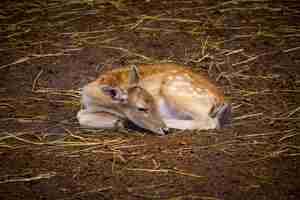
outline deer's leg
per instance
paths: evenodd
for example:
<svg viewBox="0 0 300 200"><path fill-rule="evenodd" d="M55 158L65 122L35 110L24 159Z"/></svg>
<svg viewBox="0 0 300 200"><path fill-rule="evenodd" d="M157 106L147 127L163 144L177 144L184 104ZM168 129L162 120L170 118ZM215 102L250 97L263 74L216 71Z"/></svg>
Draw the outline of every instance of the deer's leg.
<svg viewBox="0 0 300 200"><path fill-rule="evenodd" d="M175 113L174 117L165 119L165 122L169 128L184 129L202 129L204 130L218 128L219 126L219 121L215 118L211 117L209 114L212 108L215 104L215 97L208 93L208 92L205 88L201 88L196 86L187 78L181 76L168 81L164 85L162 89L162 94L165 99L166 103L169 107L172 113Z"/></svg>
<svg viewBox="0 0 300 200"><path fill-rule="evenodd" d="M229 124L230 124L231 118L231 111L232 109L230 104L224 103L215 108L210 114L211 117L219 119L218 120L219 124L219 128L222 128Z"/></svg>
<svg viewBox="0 0 300 200"><path fill-rule="evenodd" d="M106 112L91 112L85 109L81 109L77 114L77 118L80 124L80 125L95 128L113 128L118 126L122 126L123 121L121 118Z"/></svg>
<svg viewBox="0 0 300 200"><path fill-rule="evenodd" d="M178 129L183 130L192 130L196 129L203 130L213 129L217 128L215 123L211 120L203 118L201 119L182 120L180 119L164 119L164 121L167 127L170 128Z"/></svg>

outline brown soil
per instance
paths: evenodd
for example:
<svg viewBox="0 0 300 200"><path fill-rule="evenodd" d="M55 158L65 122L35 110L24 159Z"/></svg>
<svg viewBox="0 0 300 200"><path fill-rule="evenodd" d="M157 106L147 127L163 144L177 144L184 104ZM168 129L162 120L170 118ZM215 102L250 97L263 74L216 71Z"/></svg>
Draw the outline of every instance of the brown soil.
<svg viewBox="0 0 300 200"><path fill-rule="evenodd" d="M295 1L243 1L239 0L227 1L196 0L186 1L162 1L150 0L140 1L120 0L70 1L16 1L2 0L0 14L0 122L0 199L45 199L167 199L171 200L268 199L299 199L300 193L300 80L300 4ZM152 63L173 62L186 65L197 71L204 72L223 89L233 105L233 118L231 127L218 131L172 131L166 136L162 137L138 130L127 129L117 130L97 130L80 128L76 119L76 112L80 109L78 89L99 75L101 71L131 63Z"/></svg>

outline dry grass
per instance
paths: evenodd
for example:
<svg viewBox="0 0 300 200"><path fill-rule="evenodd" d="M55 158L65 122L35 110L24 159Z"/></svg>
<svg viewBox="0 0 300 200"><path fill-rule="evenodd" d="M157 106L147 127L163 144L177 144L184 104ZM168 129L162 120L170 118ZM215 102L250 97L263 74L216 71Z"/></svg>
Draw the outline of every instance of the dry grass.
<svg viewBox="0 0 300 200"><path fill-rule="evenodd" d="M187 53L179 62L192 66L194 71L207 71L211 78L223 86L224 91L233 104L234 117L232 123L232 127L224 130L225 134L213 132L189 131L184 132L176 131L168 137L175 138L182 134L190 134L194 137L212 138L209 142L202 144L195 142L183 147L179 146L174 149L170 149L168 153L183 155L190 151L198 152L202 151L215 152L220 152L235 161L228 165L240 165L252 163L261 163L269 159L288 157L300 157L299 133L300 115L300 82L289 80L277 73L266 72L255 70L253 66L261 62L280 56L299 54L300 46L299 42L294 45L292 41L300 39L300 27L288 24L285 18L278 14L284 11L291 15L299 15L299 8L292 9L284 5L272 5L269 0L256 1L238 0L229 1L209 7L196 7L178 8L172 11L176 17L170 17L165 13L158 15L135 15L124 17L116 16L113 23L105 28L88 31L72 28L72 23L76 24L86 16L96 16L112 6L117 10L125 12L130 9L126 1L91 1L87 0L61 1L55 0L47 3L31 2L18 3L1 8L1 33L5 39L1 48L0 52L18 52L14 60L1 62L0 73L13 67L17 70L25 64L34 64L50 58L63 57L75 55L86 47L93 46L118 52L130 62L155 62L178 61L174 58L166 57L160 59L148 53L146 49L139 49L123 43L118 34L122 32L136 32L145 37L149 34L186 34L192 38L196 38L199 44L195 49L187 49ZM86 154L108 154L113 157L112 172L116 169L115 162L126 162L124 155L130 150L130 155L138 159L144 156L142 151L148 144L143 139L146 135L126 130L97 130L80 128L77 122L73 121L66 123L61 121L57 123L63 130L62 135L51 141L46 129L42 131L15 132L5 131L0 132L0 153L25 148L45 147L40 153L57 151L59 156L70 156ZM46 96L55 104L65 107L80 108L80 90L75 90L60 88L48 88L39 86L39 81L45 72L41 69L37 74L31 84L32 94L37 96L28 98L24 102L11 98L0 98L0 111L7 112L19 108L18 103L34 102L39 105L45 104L48 99L42 98ZM153 168L126 168L126 170L136 173L158 173L192 177L205 180L205 177L182 170L161 168L154 160ZM248 25L231 25L226 22L225 16L243 12L249 13L256 12L267 12L266 17L256 17L257 22L262 24L258 27L253 21ZM0 122L15 121L19 123L37 123L52 122L47 114L26 113L26 109L21 116L4 117L0 118ZM276 50L249 48L231 44L236 43L244 43L248 41L264 41L270 44ZM0 184L11 182L25 182L40 179L50 178L56 174L47 173L28 178L11 178L0 181ZM38 42L32 34L38 30L42 32L53 31L52 35ZM179 16L186 11L196 12L200 19L192 19ZM280 21L280 26L274 28L268 23L268 19ZM276 100L278 107L270 105L270 98ZM232 31L233 35L217 34L212 33ZM52 52L44 52L43 46L49 45ZM275 83L284 87L272 88L268 86ZM46 12L49 16L45 22L42 14ZM213 197L201 197L197 199L217 199ZM99 190L110 190L112 187L104 187ZM286 86L288 81L294 82L292 86ZM15 19L21 13L23 17ZM207 19L200 17L208 15ZM181 199L181 197L174 197L173 199ZM222 13L216 16L215 12ZM290 100L299 98L293 102ZM299 74L294 76L299 78Z"/></svg>
<svg viewBox="0 0 300 200"><path fill-rule="evenodd" d="M193 63L196 67L205 64L210 64L209 72L213 71L219 73L215 80L219 81L223 78L228 82L235 100L241 97L249 97L253 98L279 92L286 93L299 93L300 89L293 90L288 88L274 91L269 89L255 91L245 88L241 89L234 86L242 79L263 79L267 81L275 79L277 75L271 75L264 77L248 73L250 69L250 65L260 59L271 55L278 54L278 51L272 52L264 52L257 54L250 54L242 48L234 49L226 49L226 43L237 41L242 39L261 38L268 40L278 40L282 41L290 37L298 37L300 30L295 26L283 24L275 29L271 29L265 24L257 29L254 25L235 27L230 27L224 26L224 20L223 16L215 18L213 17L205 23L201 20L174 17L170 18L164 14L152 16L145 15L129 17L121 24L112 26L102 30L67 32L60 33L55 37L67 37L71 42L71 48L64 49L60 49L58 53L47 53L43 54L29 53L25 56L0 66L0 71L12 66L35 62L36 59L42 60L51 57L72 55L68 52L73 52L80 51L82 46L89 45L96 45L100 48L107 48L112 49L135 59L138 58L145 62L157 62L155 58L151 58L144 53L140 53L135 49L130 49L120 46L114 46L112 43L119 38L117 37L110 38L111 35L120 29L125 30L134 30L141 33L158 32L172 33L177 32L183 32L194 36L209 31L227 29L249 30L248 34L242 35L237 34L227 39L218 38L214 39L208 38L200 44L201 51L188 55L183 59L185 63ZM51 1L46 4L35 2L25 2L2 8L1 12L7 14L2 16L2 20L12 20L15 15L25 12L25 16L19 20L13 20L14 23L6 24L1 31L9 41L1 49L2 52L21 48L25 50L37 45L52 43L52 41L48 40L36 42L35 38L23 39L30 35L34 29L41 28L39 23L40 17L36 15L44 12L44 6L47 6L47 11L50 14L49 23L46 27L42 25L42 30L63 25L68 27L72 21L79 21L82 14L89 15L95 15L107 6L112 6L121 10L127 10L126 1ZM178 8L174 13L181 13L189 10L197 11L199 16L207 12L212 13L217 10L223 14L231 12L237 13L242 12L265 11L275 14L287 9L291 15L300 12L283 6L279 7L272 7L268 5L268 1L260 1L256 2L235 0L226 2L207 8L202 7L190 8ZM35 93L40 93L62 97L61 103L77 105L78 107L79 91L67 90L56 88L37 88L37 82L43 71L41 70L37 75L32 84L32 91ZM266 114L263 112L257 112L253 112L235 116L233 123L246 124L249 119L255 119ZM186 30L173 29L167 28L153 28L146 25L153 24L158 22L167 23L186 24ZM299 105L295 105L294 108L289 111L285 117L273 118L276 119L298 121L299 111ZM300 47L295 47L283 48L281 54L288 54L292 52L299 51ZM14 139L30 144L49 144L46 142L30 142L15 135ZM239 113L239 108L246 106L243 102L234 101L235 113ZM65 6L74 6L78 8L70 11L64 11L58 12L56 10ZM15 133L5 133L6 136L2 137L2 146L10 146L5 143L7 137L12 138ZM3 100L0 107L14 107L13 103ZM228 60L235 56L244 57L230 64L227 68ZM238 6L250 3L250 6L243 8ZM243 67L237 71L233 69L238 67ZM29 14L35 17L26 18ZM44 120L37 116L35 117L39 120ZM173 59L165 59L169 62ZM298 135L294 132L292 135ZM68 19L64 20L67 15ZM280 20L279 16L276 17Z"/></svg>

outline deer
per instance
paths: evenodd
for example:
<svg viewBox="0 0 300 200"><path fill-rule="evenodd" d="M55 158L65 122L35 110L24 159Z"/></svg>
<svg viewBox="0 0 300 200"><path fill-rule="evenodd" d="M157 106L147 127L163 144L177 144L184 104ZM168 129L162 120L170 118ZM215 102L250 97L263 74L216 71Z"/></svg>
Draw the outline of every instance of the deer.
<svg viewBox="0 0 300 200"><path fill-rule="evenodd" d="M150 64L130 65L120 68L104 72L94 81L88 84L83 87L81 100L83 107L77 114L77 118L81 126L96 128L105 128L124 127L124 123L128 120L139 127L160 135L164 135L168 132L170 128L184 130L199 130L220 129L228 125L231 118L231 106L230 102L226 101L223 92L219 89L205 76L192 70L185 66L172 63L164 63L160 64Z"/></svg>

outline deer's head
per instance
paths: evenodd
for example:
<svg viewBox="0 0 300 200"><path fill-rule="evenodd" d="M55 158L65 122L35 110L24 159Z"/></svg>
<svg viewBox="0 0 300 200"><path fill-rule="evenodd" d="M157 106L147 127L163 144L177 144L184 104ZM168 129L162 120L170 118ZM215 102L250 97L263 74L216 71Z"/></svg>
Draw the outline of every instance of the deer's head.
<svg viewBox="0 0 300 200"><path fill-rule="evenodd" d="M140 79L137 67L133 65L131 70L129 73L129 84L127 88L122 88L107 86L101 88L103 92L107 95L109 95L114 103L114 106L118 107L118 110L121 110L124 115L132 122L136 125L140 127L162 135L164 135L168 130L158 110L155 100L152 95L139 85Z"/></svg>

